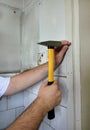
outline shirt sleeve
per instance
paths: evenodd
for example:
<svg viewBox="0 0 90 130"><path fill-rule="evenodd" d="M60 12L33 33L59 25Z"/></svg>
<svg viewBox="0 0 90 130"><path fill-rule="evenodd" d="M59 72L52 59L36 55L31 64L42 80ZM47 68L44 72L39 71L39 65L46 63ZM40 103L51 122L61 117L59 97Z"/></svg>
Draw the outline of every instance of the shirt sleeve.
<svg viewBox="0 0 90 130"><path fill-rule="evenodd" d="M7 89L10 82L10 77L0 77L0 97L3 96Z"/></svg>

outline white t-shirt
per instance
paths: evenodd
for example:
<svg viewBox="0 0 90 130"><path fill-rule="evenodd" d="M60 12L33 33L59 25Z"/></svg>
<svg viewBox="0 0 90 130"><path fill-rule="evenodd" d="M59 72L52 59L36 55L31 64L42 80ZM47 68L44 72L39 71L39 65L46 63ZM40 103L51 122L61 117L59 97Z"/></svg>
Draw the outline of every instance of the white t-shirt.
<svg viewBox="0 0 90 130"><path fill-rule="evenodd" d="M0 77L0 97L4 95L4 94L7 89L10 82L10 77Z"/></svg>

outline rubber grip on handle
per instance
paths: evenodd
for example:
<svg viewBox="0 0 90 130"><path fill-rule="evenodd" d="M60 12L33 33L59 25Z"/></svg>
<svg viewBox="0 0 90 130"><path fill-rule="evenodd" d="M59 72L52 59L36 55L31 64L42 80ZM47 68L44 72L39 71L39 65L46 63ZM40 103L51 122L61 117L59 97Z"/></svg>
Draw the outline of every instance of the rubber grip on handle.
<svg viewBox="0 0 90 130"><path fill-rule="evenodd" d="M48 119L51 120L55 118L55 113L53 108L52 110L48 112Z"/></svg>
<svg viewBox="0 0 90 130"><path fill-rule="evenodd" d="M52 110L48 112L48 119L51 120L55 118L55 113L53 108ZM53 84L53 82L48 82L48 86L49 85Z"/></svg>

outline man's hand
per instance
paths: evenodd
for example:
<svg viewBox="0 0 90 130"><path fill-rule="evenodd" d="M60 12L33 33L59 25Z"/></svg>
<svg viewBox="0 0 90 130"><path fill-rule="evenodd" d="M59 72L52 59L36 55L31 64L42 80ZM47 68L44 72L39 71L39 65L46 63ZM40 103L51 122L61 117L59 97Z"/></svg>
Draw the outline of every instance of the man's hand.
<svg viewBox="0 0 90 130"><path fill-rule="evenodd" d="M6 129L7 130L23 130L21 129L26 130L36 130L38 129L40 124L44 117L46 113L52 109L56 106L61 102L61 92L59 88L59 85L57 81L53 81L55 82L51 85L49 86L48 87L47 82L43 83L39 90L39 93L37 98L36 99L26 110L11 126Z"/></svg>
<svg viewBox="0 0 90 130"><path fill-rule="evenodd" d="M63 40L61 41L63 46L62 47L62 48L57 47L57 49L55 46L55 68L59 66L61 63L68 49L71 44L72 43L66 40Z"/></svg>
<svg viewBox="0 0 90 130"><path fill-rule="evenodd" d="M38 129L41 122L47 112L51 110L61 102L61 98L62 96L61 92L59 88L59 85L57 81L53 81L55 82L51 85L49 86L48 87L47 82L43 83L39 90L39 93L37 98L26 110L11 126L6 129L8 130L36 130ZM33 69L26 72L20 74L16 76L12 77L10 83L6 92L5 95L9 95L23 90L31 86L47 76L48 69L48 65L47 63ZM61 48L55 48L55 68L61 63L67 50L71 43L67 41L61 41L63 45L64 46L60 49Z"/></svg>
<svg viewBox="0 0 90 130"><path fill-rule="evenodd" d="M47 82L43 83L41 87L40 88L39 92L38 97L40 100L43 106L43 110L47 112L46 113L52 109L56 106L60 104L62 95L60 90L59 87L59 83L56 81L55 80L53 84L48 86L47 84L49 84Z"/></svg>

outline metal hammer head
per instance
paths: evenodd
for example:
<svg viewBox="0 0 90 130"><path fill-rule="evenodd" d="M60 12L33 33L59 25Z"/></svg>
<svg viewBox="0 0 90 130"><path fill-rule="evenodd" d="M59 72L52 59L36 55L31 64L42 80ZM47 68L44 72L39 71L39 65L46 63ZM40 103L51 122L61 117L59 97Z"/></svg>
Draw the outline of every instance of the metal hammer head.
<svg viewBox="0 0 90 130"><path fill-rule="evenodd" d="M56 47L62 47L63 46L61 42L62 41L46 41L42 42L37 43L41 45L42 45L53 48Z"/></svg>

